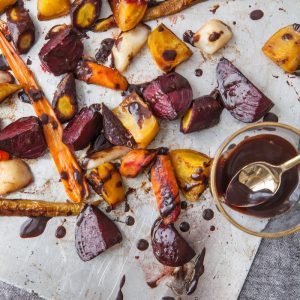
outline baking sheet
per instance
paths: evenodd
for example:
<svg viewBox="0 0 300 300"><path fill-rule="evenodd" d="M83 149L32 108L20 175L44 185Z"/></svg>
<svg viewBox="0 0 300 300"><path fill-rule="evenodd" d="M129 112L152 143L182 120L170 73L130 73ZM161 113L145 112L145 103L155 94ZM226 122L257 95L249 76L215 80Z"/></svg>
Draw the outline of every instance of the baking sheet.
<svg viewBox="0 0 300 300"><path fill-rule="evenodd" d="M131 211L125 215L123 203L110 215L124 220L127 215L133 215L136 221L133 227L118 223L123 235L123 243L104 253L90 262L83 263L77 256L74 245L74 232L75 218L68 218L63 225L67 228L67 236L59 241L54 235L57 226L64 222L64 218L51 219L43 236L32 239L19 239L19 229L25 218L0 218L0 279L23 288L36 291L39 295L48 299L115 299L121 277L126 274L126 282L123 289L124 299L159 299L163 296L174 296L166 284L168 277L155 289L149 288L145 281L155 279L168 270L156 261L150 248L144 252L139 252L136 248L137 239L144 238L150 240L150 228L157 215L153 196L148 179L144 175L135 180L125 180L126 186L136 188L137 192L129 196ZM148 23L153 28L160 22L166 23L180 38L187 28L195 31L210 18L219 18L231 26L234 36L232 41L216 55L205 58L197 49L193 49L194 55L186 62L175 69L188 79L192 86L195 97L207 94L216 86L215 67L220 57L224 56L230 60L274 101L275 105L273 111L278 115L281 122L300 128L300 93L299 78L285 74L261 53L260 48L268 37L281 27L299 21L300 1L290 0L282 1L276 0L268 1L258 0L254 1L241 0L237 1L209 1L191 8L180 14ZM210 193L206 191L201 200L181 213L180 220L188 220L192 229L183 235L199 253L206 246L205 271L199 282L198 288L192 296L181 299L236 299L242 286L261 239L247 235L230 225L215 209ZM213 156L218 146L229 135L244 125L233 118L228 112L223 111L220 124L210 129L187 135L180 134L178 122L162 122L160 132L152 146L168 146L172 149L181 148L189 148L198 150ZM18 197L58 201L63 201L67 198L54 165L48 153L41 159L28 161L34 173L35 182L21 193L9 195L11 198ZM37 55L44 42L44 36L52 25L70 21L68 17L36 24L38 33L38 41L28 55L24 56L25 61L29 56L32 61L31 68L35 73L47 97L50 101L60 79L42 71ZM81 106L104 101L111 109L122 100L120 93L77 81L77 88ZM139 83L151 80L160 75L146 47L132 62L126 74L130 83ZM23 116L34 115L31 106L23 103L15 97L0 105L0 116L3 126ZM115 29L108 32L95 34L89 33L90 38L85 43L85 54L93 56L102 39L117 34L119 30ZM266 13L260 21L251 21L248 14L255 9L261 9ZM202 219L202 210L210 207L215 211L215 216L210 222ZM25 4L33 16L36 16L36 1L26 1ZM200 67L203 71L203 77L195 77L194 70ZM108 5L104 3L102 18L109 14ZM215 14L209 11L216 4L220 5ZM212 225L216 227L215 231L209 231Z"/></svg>

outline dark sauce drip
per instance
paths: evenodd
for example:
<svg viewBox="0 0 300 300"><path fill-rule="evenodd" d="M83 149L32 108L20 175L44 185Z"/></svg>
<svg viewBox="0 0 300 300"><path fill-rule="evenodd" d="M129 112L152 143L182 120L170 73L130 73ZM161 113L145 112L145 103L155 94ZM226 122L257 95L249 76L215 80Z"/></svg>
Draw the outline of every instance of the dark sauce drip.
<svg viewBox="0 0 300 300"><path fill-rule="evenodd" d="M27 58L26 64L28 65L32 65L32 62L30 58Z"/></svg>
<svg viewBox="0 0 300 300"><path fill-rule="evenodd" d="M195 73L195 76L200 77L203 75L203 70L199 68L197 69L196 69L194 73Z"/></svg>
<svg viewBox="0 0 300 300"><path fill-rule="evenodd" d="M208 221L212 219L213 219L214 215L214 213L212 209L205 209L202 214L203 219Z"/></svg>
<svg viewBox="0 0 300 300"><path fill-rule="evenodd" d="M135 222L135 219L131 216L127 216L125 221L126 225L131 226L133 226Z"/></svg>
<svg viewBox="0 0 300 300"><path fill-rule="evenodd" d="M95 56L97 62L101 64L104 64L107 60L110 54L115 42L114 39L110 38L109 38L102 40L100 47Z"/></svg>
<svg viewBox="0 0 300 300"><path fill-rule="evenodd" d="M162 297L162 300L175 300L175 298L169 296L166 296Z"/></svg>
<svg viewBox="0 0 300 300"><path fill-rule="evenodd" d="M181 204L181 209L187 209L188 204L187 203L186 201L182 201Z"/></svg>
<svg viewBox="0 0 300 300"><path fill-rule="evenodd" d="M137 243L137 249L141 251L144 251L148 249L149 245L148 241L144 239L140 239Z"/></svg>
<svg viewBox="0 0 300 300"><path fill-rule="evenodd" d="M199 279L204 272L204 261L206 250L205 248L204 248L201 253L196 259L195 264L195 269L193 277L186 289L187 293L187 295L190 295L194 293L197 287Z"/></svg>
<svg viewBox="0 0 300 300"><path fill-rule="evenodd" d="M215 226L212 225L210 228L210 231L215 231Z"/></svg>
<svg viewBox="0 0 300 300"><path fill-rule="evenodd" d="M61 238L65 237L66 233L66 229L65 227L61 225L62 226L58 226L55 233L56 238L62 239Z"/></svg>
<svg viewBox="0 0 300 300"><path fill-rule="evenodd" d="M1 71L5 71L10 70L10 67L4 55L2 54L0 54L0 69Z"/></svg>
<svg viewBox="0 0 300 300"><path fill-rule="evenodd" d="M68 176L69 177L67 172L66 171L62 171L60 174L62 180L68 180Z"/></svg>
<svg viewBox="0 0 300 300"><path fill-rule="evenodd" d="M264 12L261 10L255 10L250 13L250 18L253 20L257 20L261 19L264 15Z"/></svg>
<svg viewBox="0 0 300 300"><path fill-rule="evenodd" d="M194 46L194 32L190 30L188 30L184 32L183 37L184 42L185 42L193 46Z"/></svg>
<svg viewBox="0 0 300 300"><path fill-rule="evenodd" d="M268 113L264 116L263 121L274 122L278 122L279 119L277 115L271 112Z"/></svg>
<svg viewBox="0 0 300 300"><path fill-rule="evenodd" d="M170 192L166 192L163 196L163 204L161 208L160 209L160 215L163 217L165 217L169 215L175 207L177 205L174 203L174 199L176 199L176 197L173 198Z"/></svg>
<svg viewBox="0 0 300 300"><path fill-rule="evenodd" d="M129 187L126 192L125 197L125 202L124 211L127 212L130 210L130 206L128 202L128 197L131 193L132 194L136 192L136 189L131 187Z"/></svg>
<svg viewBox="0 0 300 300"><path fill-rule="evenodd" d="M120 283L119 290L117 295L116 300L123 300L124 296L123 298L123 294L122 289L125 283L126 279L125 275L123 275L123 276Z"/></svg>
<svg viewBox="0 0 300 300"><path fill-rule="evenodd" d="M47 114L43 113L40 118L42 124L44 125L48 124L49 120L49 116Z"/></svg>
<svg viewBox="0 0 300 300"><path fill-rule="evenodd" d="M143 106L141 105L137 102L133 102L129 104L128 109L128 110L132 116L133 116L137 123L140 128L142 128L144 120L150 118L151 116L151 112Z"/></svg>
<svg viewBox="0 0 300 300"><path fill-rule="evenodd" d="M29 91L29 95L34 102L41 100L43 98L43 94L40 90L36 89L30 89Z"/></svg>
<svg viewBox="0 0 300 300"><path fill-rule="evenodd" d="M31 102L29 98L25 92L23 91L22 91L18 93L18 98L23 102L29 104L31 104Z"/></svg>
<svg viewBox="0 0 300 300"><path fill-rule="evenodd" d="M209 35L209 41L213 42L219 39L220 37L224 32L222 31L218 32L214 32Z"/></svg>
<svg viewBox="0 0 300 300"><path fill-rule="evenodd" d="M218 5L214 5L214 6L211 10L210 8L210 13L211 11L214 15L215 14L217 10L220 6L221 5L216 4Z"/></svg>
<svg viewBox="0 0 300 300"><path fill-rule="evenodd" d="M179 227L182 232L186 232L189 231L190 227L189 223L187 222L182 222Z"/></svg>
<svg viewBox="0 0 300 300"><path fill-rule="evenodd" d="M239 170L248 164L258 161L264 161L271 164L278 165L290 159L298 154L296 149L287 141L280 136L268 134L264 134L246 138L232 150L224 156L220 158L218 165L218 171L216 177L216 183L218 192L220 196L224 196L230 181ZM291 204L290 201L296 198L298 199L300 194L299 173L299 168L293 168L282 175L282 182L280 187L275 196L265 203L254 207L243 207L243 208L231 206L234 209L246 214L265 218L273 217L286 211L290 208Z"/></svg>
<svg viewBox="0 0 300 300"><path fill-rule="evenodd" d="M164 60L168 61L172 61L175 60L176 56L177 56L177 52L174 50L165 50L162 55L164 59Z"/></svg>
<svg viewBox="0 0 300 300"><path fill-rule="evenodd" d="M36 237L42 234L44 231L46 227L47 223L51 218L49 217L30 217L32 218L28 218L22 225L20 231L20 237L23 238L31 238Z"/></svg>

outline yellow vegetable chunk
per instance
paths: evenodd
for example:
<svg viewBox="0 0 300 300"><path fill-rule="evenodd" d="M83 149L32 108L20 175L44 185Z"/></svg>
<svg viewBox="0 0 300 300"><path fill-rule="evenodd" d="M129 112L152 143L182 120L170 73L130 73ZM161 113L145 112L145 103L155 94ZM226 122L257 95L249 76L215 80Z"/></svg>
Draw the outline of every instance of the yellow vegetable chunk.
<svg viewBox="0 0 300 300"><path fill-rule="evenodd" d="M0 83L0 102L4 101L5 99L13 94L17 91L21 89L22 87L20 85L7 83Z"/></svg>
<svg viewBox="0 0 300 300"><path fill-rule="evenodd" d="M208 184L208 182L210 171L211 158L204 154L193 150L185 149L180 149L176 150L170 151L170 156L178 183L181 190L187 200L192 201L197 201L206 188Z"/></svg>
<svg viewBox="0 0 300 300"><path fill-rule="evenodd" d="M71 6L70 0L38 0L37 4L38 12L38 19L41 21L53 19L66 15L69 13Z"/></svg>
<svg viewBox="0 0 300 300"><path fill-rule="evenodd" d="M16 0L1 0L0 3L0 14L2 13L8 8L13 5L18 1Z"/></svg>

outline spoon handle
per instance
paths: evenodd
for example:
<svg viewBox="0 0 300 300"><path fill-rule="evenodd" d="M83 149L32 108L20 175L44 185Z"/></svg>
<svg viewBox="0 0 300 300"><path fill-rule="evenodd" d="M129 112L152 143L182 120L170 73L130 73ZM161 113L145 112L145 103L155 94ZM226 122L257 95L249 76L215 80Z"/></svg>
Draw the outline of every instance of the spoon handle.
<svg viewBox="0 0 300 300"><path fill-rule="evenodd" d="M290 169L299 164L300 164L300 154L295 157L289 160L281 165L280 164L280 168L282 169L282 172L284 172Z"/></svg>

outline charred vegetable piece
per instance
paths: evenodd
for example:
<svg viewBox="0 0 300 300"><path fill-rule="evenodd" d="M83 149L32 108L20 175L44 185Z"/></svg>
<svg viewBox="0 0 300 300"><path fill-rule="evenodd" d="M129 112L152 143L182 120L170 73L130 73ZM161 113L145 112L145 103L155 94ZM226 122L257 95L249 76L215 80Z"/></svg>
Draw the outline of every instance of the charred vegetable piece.
<svg viewBox="0 0 300 300"><path fill-rule="evenodd" d="M148 46L152 56L158 67L164 72L169 72L175 68L179 64L186 60L192 55L192 51L188 48L184 42L179 39L176 35L163 24L160 24L157 28L152 31L148 38Z"/></svg>
<svg viewBox="0 0 300 300"><path fill-rule="evenodd" d="M0 14L1 14L8 8L13 5L18 1L16 0L1 0L0 3Z"/></svg>
<svg viewBox="0 0 300 300"><path fill-rule="evenodd" d="M122 176L127 177L131 177L133 178L140 174L155 158L157 154L157 150L137 149L131 151L126 155L122 158L122 160L120 168L120 172Z"/></svg>
<svg viewBox="0 0 300 300"><path fill-rule="evenodd" d="M0 103L2 102L17 91L21 89L22 87L20 85L7 83L0 83Z"/></svg>
<svg viewBox="0 0 300 300"><path fill-rule="evenodd" d="M126 98L112 111L118 118L122 123L125 128L131 133L139 148L144 148L148 146L155 137L159 131L159 123L155 117L152 113L147 104L138 96L136 92L133 92Z"/></svg>
<svg viewBox="0 0 300 300"><path fill-rule="evenodd" d="M197 201L208 185L208 181L210 173L211 158L204 154L193 150L185 149L180 149L178 150L174 150L169 153L178 183L181 190L187 200L192 201Z"/></svg>
<svg viewBox="0 0 300 300"><path fill-rule="evenodd" d="M80 30L85 30L91 28L91 27L99 17L101 9L101 4L102 4L101 0L75 0L72 5L71 14L72 23L74 27Z"/></svg>
<svg viewBox="0 0 300 300"><path fill-rule="evenodd" d="M216 19L212 19L206 23L194 34L193 39L193 45L199 48L203 51L208 54L213 54L226 45L232 37L232 31L228 25L221 21Z"/></svg>
<svg viewBox="0 0 300 300"><path fill-rule="evenodd" d="M100 113L91 108L86 107L81 109L79 113L73 118L71 122L70 121L64 130L62 139L65 144L73 148L75 151L84 149L86 147L101 133L102 127L102 117Z"/></svg>
<svg viewBox="0 0 300 300"><path fill-rule="evenodd" d="M142 19L146 11L148 4L146 0L109 0L110 5L112 10L115 21L120 29L122 30L120 31L127 31L133 29Z"/></svg>
<svg viewBox="0 0 300 300"><path fill-rule="evenodd" d="M160 214L163 219L165 224L174 223L177 219L180 213L180 200L179 191L174 172L169 155L158 155L155 162L151 168L151 181L156 201Z"/></svg>
<svg viewBox="0 0 300 300"><path fill-rule="evenodd" d="M87 176L88 180L93 188L97 194L101 195L106 202L110 205L113 206L120 202L125 201L125 190L122 181L121 175L116 167L113 163L108 162L98 166L98 167L90 171Z"/></svg>
<svg viewBox="0 0 300 300"><path fill-rule="evenodd" d="M95 206L86 206L85 208L78 217L75 232L75 244L77 252L81 260L88 261L94 258L108 249L122 241L122 235L115 223L111 220Z"/></svg>
<svg viewBox="0 0 300 300"><path fill-rule="evenodd" d="M103 132L101 132L101 133L95 140L91 145L88 150L87 152L87 156L90 157L95 153L99 152L103 150L105 150L109 148L113 147L113 146L105 137Z"/></svg>
<svg viewBox="0 0 300 300"><path fill-rule="evenodd" d="M157 219L153 225L151 232L152 243L152 247L154 255L158 261L164 265L174 267L178 267L182 266L187 263L195 256L195 252L181 235L177 231L173 224L165 224L162 219Z"/></svg>
<svg viewBox="0 0 300 300"><path fill-rule="evenodd" d="M246 123L255 122L264 116L275 104L268 98L251 82L229 61L225 58L222 58L218 64L217 69L217 73L218 89L222 98L223 103L226 109L231 113L234 118Z"/></svg>
<svg viewBox="0 0 300 300"><path fill-rule="evenodd" d="M37 217L41 216L43 217L47 217L70 216L79 215L81 210L83 209L84 205L83 203L79 204L52 202L33 200L14 199L10 200L6 199L0 199L0 216L18 216Z"/></svg>
<svg viewBox="0 0 300 300"><path fill-rule="evenodd" d="M12 155L19 158L25 158L30 159L39 157L43 155L47 149L47 147L39 120L35 117L23 117L12 123L0 131L0 149L8 152Z"/></svg>
<svg viewBox="0 0 300 300"><path fill-rule="evenodd" d="M10 67L4 55L2 54L0 54L0 70L2 71L6 71L10 70Z"/></svg>
<svg viewBox="0 0 300 300"><path fill-rule="evenodd" d="M25 187L33 181L33 177L29 167L25 162L19 159L11 159L13 160L0 161L0 195L2 195L17 191Z"/></svg>
<svg viewBox="0 0 300 300"><path fill-rule="evenodd" d="M92 29L92 31L97 32L103 32L108 30L116 25L116 23L113 16L109 16L109 17L102 19L97 20L93 26Z"/></svg>
<svg viewBox="0 0 300 300"><path fill-rule="evenodd" d="M45 68L50 72L57 76L66 73L74 71L78 63L82 56L83 52L83 45L81 41L80 37L73 29L69 27L61 31L48 41L42 48L39 53L40 60Z"/></svg>
<svg viewBox="0 0 300 300"><path fill-rule="evenodd" d="M10 159L10 154L8 152L1 150L0 151L0 161L6 161Z"/></svg>
<svg viewBox="0 0 300 300"><path fill-rule="evenodd" d="M34 44L35 40L35 27L33 22L28 12L24 7L16 6L7 11L7 19L8 29L10 33L15 46L20 54L24 54L28 52Z"/></svg>
<svg viewBox="0 0 300 300"><path fill-rule="evenodd" d="M66 15L69 13L71 5L70 0L38 0L37 4L38 14L38 19L41 21L53 19Z"/></svg>
<svg viewBox="0 0 300 300"><path fill-rule="evenodd" d="M178 118L182 116L187 111L191 104L193 95L192 89L188 81L184 77L177 73L169 73L171 74L162 75L158 77L154 80L144 89L143 94L144 99L148 102L153 111L154 115L162 119L173 120Z"/></svg>
<svg viewBox="0 0 300 300"><path fill-rule="evenodd" d="M189 133L209 128L219 123L220 119L221 111L222 113L223 108L219 101L214 97L209 95L207 96L203 96L198 98L193 101L191 106L181 121L181 127L180 131L184 133Z"/></svg>
<svg viewBox="0 0 300 300"><path fill-rule="evenodd" d="M113 146L113 147L106 149L104 149L98 152L94 153L90 155L85 159L83 163L86 169L92 169L97 167L102 164L118 159L126 155L126 154L132 149L127 147L121 146Z"/></svg>
<svg viewBox="0 0 300 300"><path fill-rule="evenodd" d="M63 24L57 24L59 25L54 25L48 32L45 37L45 40L48 40L54 38L55 36L56 35L66 29L71 28L71 25Z"/></svg>
<svg viewBox="0 0 300 300"><path fill-rule="evenodd" d="M74 75L70 73L63 77L63 78L59 84L53 100L52 105L57 116L61 123L65 123L71 120L75 115L78 111L78 106L76 92L76 87Z"/></svg>
<svg viewBox="0 0 300 300"><path fill-rule="evenodd" d="M121 32L117 38L114 46L112 49L113 60L115 68L121 72L125 71L133 58L137 55L142 48L146 42L151 29L147 25L141 24L127 32Z"/></svg>
<svg viewBox="0 0 300 300"><path fill-rule="evenodd" d="M6 71L1 71L0 69L0 85L4 83L6 83L13 84L15 81L15 79L10 72ZM1 95L1 90L0 93Z"/></svg>
<svg viewBox="0 0 300 300"><path fill-rule="evenodd" d="M77 79L84 81L90 84L94 84L106 87L112 89L117 90L121 90L123 91L127 89L128 83L125 77L116 70L94 62L86 60L82 60L78 65L76 69L76 75Z"/></svg>
<svg viewBox="0 0 300 300"><path fill-rule="evenodd" d="M300 64L300 24L293 24L280 29L266 42L262 49L263 53L286 72L291 73L295 72L299 68Z"/></svg>
<svg viewBox="0 0 300 300"><path fill-rule="evenodd" d="M111 144L119 146L125 146L131 148L135 148L136 146L136 142L130 132L124 127L122 123L114 113L104 104L102 104L103 125L104 129L104 133L105 137Z"/></svg>
<svg viewBox="0 0 300 300"><path fill-rule="evenodd" d="M98 64L104 64L107 60L110 55L115 42L115 40L111 38L107 38L103 40L102 39L100 47L95 55L95 58Z"/></svg>

